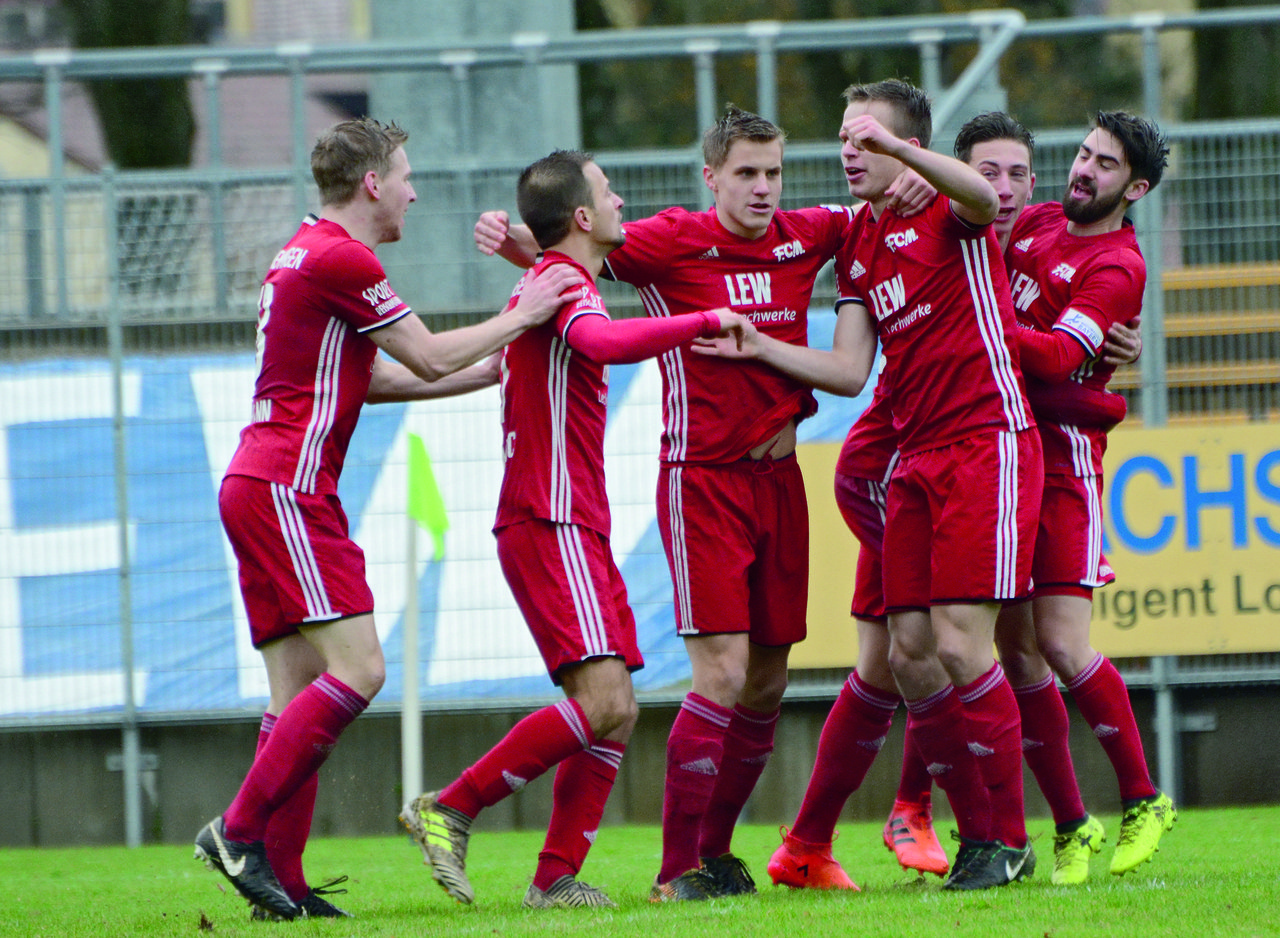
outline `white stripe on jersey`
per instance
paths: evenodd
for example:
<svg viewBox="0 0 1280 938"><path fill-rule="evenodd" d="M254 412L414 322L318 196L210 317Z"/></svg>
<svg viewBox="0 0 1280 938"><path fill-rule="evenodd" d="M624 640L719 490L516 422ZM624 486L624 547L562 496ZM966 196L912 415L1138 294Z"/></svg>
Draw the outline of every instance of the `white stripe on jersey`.
<svg viewBox="0 0 1280 938"><path fill-rule="evenodd" d="M295 490L314 495L316 478L321 467L323 450L328 435L332 429L339 396L338 380L343 336L347 327L341 319L331 318L322 337L314 385L313 411L303 441L293 483Z"/></svg>
<svg viewBox="0 0 1280 938"><path fill-rule="evenodd" d="M979 328L996 384L1002 399L1008 430L1024 430L1030 425L1022 400L1008 347L1005 340L995 288L992 278L985 237L960 241L961 250L965 263L967 278Z"/></svg>
<svg viewBox="0 0 1280 938"><path fill-rule="evenodd" d="M674 592L677 611L678 634L696 634L692 611L688 557L684 520L682 490L682 467L678 466L669 469L668 482L668 505L671 546L671 562Z"/></svg>
<svg viewBox="0 0 1280 938"><path fill-rule="evenodd" d="M332 609L307 534L303 517L297 504L294 490L278 483L269 483L281 532L290 556L296 576L307 606L307 615L303 621L311 622L337 618L338 614Z"/></svg>
<svg viewBox="0 0 1280 938"><path fill-rule="evenodd" d="M572 488L568 454L567 433L567 418L569 373L572 350L561 338L554 338L551 343L548 372L548 401L551 423L549 497L550 521L567 522L572 521Z"/></svg>
<svg viewBox="0 0 1280 938"><path fill-rule="evenodd" d="M573 601L585 651L588 657L605 655L611 652L603 616L581 540L580 527L570 524L556 524L556 531L562 564L570 594Z"/></svg>
<svg viewBox="0 0 1280 938"><path fill-rule="evenodd" d="M997 519L995 553L995 573L993 599L1015 599L1018 593L1017 572L1018 546L1018 438L1016 433L1000 432L998 438Z"/></svg>
<svg viewBox="0 0 1280 938"><path fill-rule="evenodd" d="M672 349L659 357L666 380L668 393L664 415L666 422L665 430L668 441L668 461L681 461L686 458L688 450L688 392L681 354L678 349ZM651 284L638 289L643 304L649 316L655 318L667 318L671 316L669 308L657 288Z"/></svg>
<svg viewBox="0 0 1280 938"><path fill-rule="evenodd" d="M1069 441L1072 457L1073 470L1075 475L1082 478L1094 475L1092 459L1092 445L1090 439L1075 426L1067 424L1058 424L1059 428Z"/></svg>
<svg viewBox="0 0 1280 938"><path fill-rule="evenodd" d="M584 725L579 715L579 710L575 708L569 700L563 700L554 705L565 723L580 741L584 750L589 748L592 734L589 727Z"/></svg>

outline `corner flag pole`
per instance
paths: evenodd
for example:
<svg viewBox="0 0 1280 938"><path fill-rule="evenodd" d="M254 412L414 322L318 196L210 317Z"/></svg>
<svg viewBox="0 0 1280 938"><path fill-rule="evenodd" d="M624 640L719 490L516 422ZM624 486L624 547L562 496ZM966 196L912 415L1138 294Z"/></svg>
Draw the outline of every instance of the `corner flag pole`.
<svg viewBox="0 0 1280 938"><path fill-rule="evenodd" d="M419 680L419 592L417 546L418 525L428 528L434 542L433 561L440 562L444 556L444 534L448 527L446 512L422 438L411 432L408 436L408 500L406 518L406 597L402 622L403 670L401 742L402 748L402 784L405 801L415 797L422 789L422 728Z"/></svg>

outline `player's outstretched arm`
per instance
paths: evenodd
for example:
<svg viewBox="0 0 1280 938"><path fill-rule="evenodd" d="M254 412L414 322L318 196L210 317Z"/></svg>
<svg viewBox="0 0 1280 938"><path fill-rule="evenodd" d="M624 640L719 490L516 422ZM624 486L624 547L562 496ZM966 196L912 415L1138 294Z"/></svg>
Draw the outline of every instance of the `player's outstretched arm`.
<svg viewBox="0 0 1280 938"><path fill-rule="evenodd" d="M565 339L573 349L602 364L623 364L637 362L657 356L696 339L720 337L731 346L740 348L755 329L743 316L723 308L657 318L638 318L613 321L602 315L589 314L580 316L568 327Z"/></svg>
<svg viewBox="0 0 1280 938"><path fill-rule="evenodd" d="M506 345L528 329L546 321L580 288L584 277L568 264L552 264L526 283L514 307L506 312L474 325L439 333L431 333L416 315L406 315L386 327L367 333L381 349L424 381L435 381L478 362Z"/></svg>
<svg viewBox="0 0 1280 938"><path fill-rule="evenodd" d="M874 363L876 343L875 331L866 308L859 303L843 303L838 312L832 347L830 351L787 343L752 329L738 349L725 339L696 343L692 349L700 354L731 359L753 359L761 361L782 372L817 389L842 396L856 396L864 387Z"/></svg>
<svg viewBox="0 0 1280 938"><path fill-rule="evenodd" d="M999 212L999 197L990 183L975 170L956 158L928 150L895 136L869 114L861 114L844 123L842 132L856 148L892 156L908 168L914 170L936 189L951 198L956 215L973 224L982 225L993 222Z"/></svg>
<svg viewBox="0 0 1280 938"><path fill-rule="evenodd" d="M518 267L526 269L533 267L539 252L538 245L526 225L511 225L507 211L497 210L481 213L474 228L474 239L478 250L487 255L498 255Z"/></svg>
<svg viewBox="0 0 1280 938"><path fill-rule="evenodd" d="M496 352L482 362L434 381L424 381L402 364L380 354L375 360L366 402L372 404L414 401L460 395L498 384L501 352Z"/></svg>

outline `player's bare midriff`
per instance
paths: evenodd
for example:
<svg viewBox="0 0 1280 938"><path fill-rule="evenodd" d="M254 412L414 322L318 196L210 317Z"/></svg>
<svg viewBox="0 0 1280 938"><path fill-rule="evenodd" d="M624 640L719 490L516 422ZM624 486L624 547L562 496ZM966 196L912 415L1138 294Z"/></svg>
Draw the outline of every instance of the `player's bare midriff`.
<svg viewBox="0 0 1280 938"><path fill-rule="evenodd" d="M795 450L797 443L796 421L792 420L777 434L769 440L755 447L748 452L747 457L752 460L760 460L765 458L778 459L791 455Z"/></svg>

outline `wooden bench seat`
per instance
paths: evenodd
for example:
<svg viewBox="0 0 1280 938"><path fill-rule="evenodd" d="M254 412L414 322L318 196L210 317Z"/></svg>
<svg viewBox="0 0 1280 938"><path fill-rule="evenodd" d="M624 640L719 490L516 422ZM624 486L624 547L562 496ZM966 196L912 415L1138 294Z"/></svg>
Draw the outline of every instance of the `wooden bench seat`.
<svg viewBox="0 0 1280 938"><path fill-rule="evenodd" d="M1206 363L1169 365L1167 369L1167 382L1170 387L1201 388L1275 384L1280 383L1280 361L1258 361L1236 362L1229 361ZM1131 365L1118 370L1107 386L1113 390L1137 389L1142 385L1141 366Z"/></svg>

